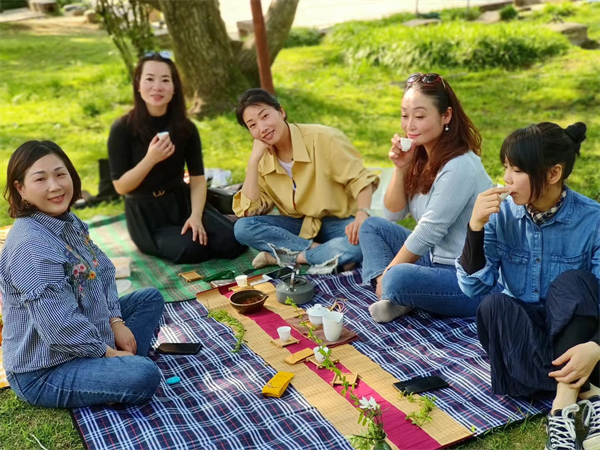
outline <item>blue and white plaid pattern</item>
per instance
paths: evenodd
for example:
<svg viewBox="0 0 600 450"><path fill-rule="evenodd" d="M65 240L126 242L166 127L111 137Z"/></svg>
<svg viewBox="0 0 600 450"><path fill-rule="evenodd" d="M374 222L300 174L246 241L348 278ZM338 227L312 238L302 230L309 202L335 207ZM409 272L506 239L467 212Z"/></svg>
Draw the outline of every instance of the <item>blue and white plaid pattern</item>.
<svg viewBox="0 0 600 450"><path fill-rule="evenodd" d="M431 392L437 398L436 405L468 429L475 427L475 434L479 435L491 429L508 423L525 419L525 417L549 412L551 400L542 401L495 395L491 392L490 365L477 337L475 318L437 318L416 309L408 315L387 324L377 324L370 317L368 306L377 300L373 290L362 285L361 273L356 271L334 276L315 278L317 296L315 302L330 306L337 297L345 298L345 323L360 337L352 345L401 381L420 376L439 375L452 387Z"/></svg>
<svg viewBox="0 0 600 450"><path fill-rule="evenodd" d="M62 220L37 212L30 216L17 219L10 231L0 257L0 289L3 295L4 337L4 366L7 372L27 372L55 366L78 357L103 357L108 346L114 347L114 336L108 321L110 317L121 316L116 287L114 266L108 257L88 239L88 230L86 225L72 213L65 214ZM80 265L87 265L96 275L92 280L74 275L73 268ZM94 263L94 254L97 259L98 267Z"/></svg>
<svg viewBox="0 0 600 450"><path fill-rule="evenodd" d="M157 449L222 449L339 450L351 448L345 440L291 385L281 399L263 398L260 392L263 386L276 372L245 347L238 355L230 353L234 343L231 331L223 325L206 319L206 310L197 302L183 302L166 305L160 341L189 342L200 340L205 346L197 357L162 356L156 361L164 377L180 376L182 382L171 386L162 384L153 400L146 405L108 408L97 407L74 410L74 416L89 450L112 449L152 450ZM361 284L360 271L338 275L312 278L316 285L316 302L329 305L338 297L345 298L346 325L361 337L351 344L400 380L405 380L418 376L438 374L448 381L452 387L435 391L437 406L470 430L474 425L477 436L497 426L549 411L550 401L544 402L496 396L491 393L489 363L479 343L473 319L436 319L427 314L416 312L389 324L376 324L369 318L368 307L375 299L375 292Z"/></svg>
<svg viewBox="0 0 600 450"><path fill-rule="evenodd" d="M166 304L165 313L161 326L160 340L172 342L201 342L205 345L197 356L180 356L162 355L155 360L165 379L174 376L181 377L181 382L169 386L162 382L152 401L142 406L94 407L73 410L73 415L89 450L112 449L157 450L217 450L266 450L270 449L291 450L305 449L318 450L351 450L351 446L337 430L290 385L281 399L262 397L262 388L276 372L245 346L239 354L232 354L234 339L228 327L206 318L206 310L198 301Z"/></svg>

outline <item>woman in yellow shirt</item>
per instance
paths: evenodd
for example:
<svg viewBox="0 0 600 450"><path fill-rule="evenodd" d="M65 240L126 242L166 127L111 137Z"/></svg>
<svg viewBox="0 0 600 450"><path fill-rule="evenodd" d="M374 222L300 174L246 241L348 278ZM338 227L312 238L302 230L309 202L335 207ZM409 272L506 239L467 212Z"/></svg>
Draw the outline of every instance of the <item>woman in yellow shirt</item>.
<svg viewBox="0 0 600 450"><path fill-rule="evenodd" d="M330 273L338 266L344 266L362 261L362 255L358 240L358 233L363 222L369 216L372 195L379 182L378 177L364 168L360 154L341 131L325 126L287 123L287 115L275 97L261 89L250 89L243 94L236 111L238 122L249 130L255 142L249 160L243 189L234 196L233 210L241 219L236 222L234 230L236 238L242 243L261 251L252 264L256 268L271 264L287 265L297 263L310 265L309 273ZM275 206L281 215L267 215Z"/></svg>

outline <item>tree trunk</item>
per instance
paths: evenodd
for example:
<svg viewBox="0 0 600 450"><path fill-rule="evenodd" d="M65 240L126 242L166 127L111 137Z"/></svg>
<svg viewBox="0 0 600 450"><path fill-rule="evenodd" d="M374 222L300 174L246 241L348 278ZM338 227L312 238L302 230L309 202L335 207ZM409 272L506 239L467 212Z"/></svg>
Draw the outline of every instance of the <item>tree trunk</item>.
<svg viewBox="0 0 600 450"><path fill-rule="evenodd" d="M164 16L173 44L177 65L183 76L187 92L194 102L190 113L202 116L231 110L237 98L249 85L237 62L223 21L220 15L218 0L191 0L181 1L159 0L159 4Z"/></svg>
<svg viewBox="0 0 600 450"><path fill-rule="evenodd" d="M265 18L265 24L270 63L272 65L275 60L277 55L284 45L292 25L299 0L272 0ZM244 43L237 57L240 69L253 87L260 87L260 80L256 58L255 37L253 33Z"/></svg>

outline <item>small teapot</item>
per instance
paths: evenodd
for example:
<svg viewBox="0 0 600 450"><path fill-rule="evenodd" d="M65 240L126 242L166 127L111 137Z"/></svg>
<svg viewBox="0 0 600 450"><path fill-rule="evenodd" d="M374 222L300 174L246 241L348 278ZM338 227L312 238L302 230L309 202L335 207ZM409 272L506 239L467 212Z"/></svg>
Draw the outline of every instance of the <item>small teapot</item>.
<svg viewBox="0 0 600 450"><path fill-rule="evenodd" d="M322 319L323 315L330 311L320 304L316 304L311 308L309 308L306 312L308 316L310 322L314 325L322 325Z"/></svg>

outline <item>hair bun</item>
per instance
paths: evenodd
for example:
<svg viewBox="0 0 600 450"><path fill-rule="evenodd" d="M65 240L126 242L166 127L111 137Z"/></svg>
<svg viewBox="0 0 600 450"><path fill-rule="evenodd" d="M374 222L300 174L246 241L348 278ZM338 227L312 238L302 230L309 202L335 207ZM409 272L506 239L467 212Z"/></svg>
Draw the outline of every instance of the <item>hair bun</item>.
<svg viewBox="0 0 600 450"><path fill-rule="evenodd" d="M568 137L577 145L576 152L579 155L580 145L586 138L586 132L587 128L585 124L581 122L577 122L577 123L570 125L564 130Z"/></svg>

